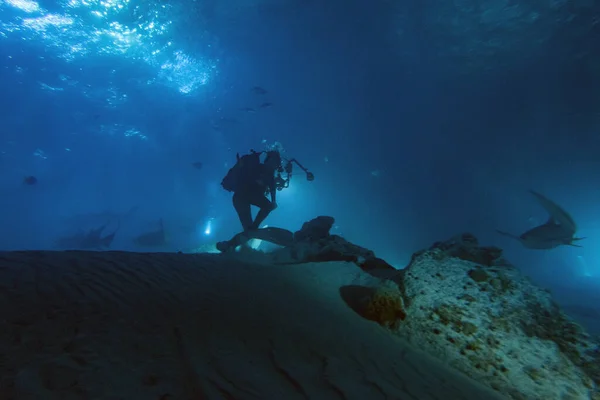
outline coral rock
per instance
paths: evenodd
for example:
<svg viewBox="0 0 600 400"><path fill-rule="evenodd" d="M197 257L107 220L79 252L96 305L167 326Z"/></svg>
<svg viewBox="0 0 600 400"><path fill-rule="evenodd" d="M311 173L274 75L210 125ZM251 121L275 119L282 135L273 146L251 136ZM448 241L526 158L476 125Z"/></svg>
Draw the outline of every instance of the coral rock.
<svg viewBox="0 0 600 400"><path fill-rule="evenodd" d="M600 381L600 345L586 335L583 329L569 319L552 300L548 292L535 286L515 268L500 258L501 252L489 247L478 247L477 240L471 235L461 235L416 254L402 275L400 284L407 308L407 317L395 332L417 346L510 398L534 400L541 399L590 399L597 395L596 387Z"/></svg>
<svg viewBox="0 0 600 400"><path fill-rule="evenodd" d="M492 246L484 247L480 246L475 236L469 233L463 233L452 238L446 241L434 243L429 250L438 249L448 256L459 258L463 260L470 261L484 266L501 265L505 263L502 258L502 249Z"/></svg>
<svg viewBox="0 0 600 400"><path fill-rule="evenodd" d="M390 265L382 259L378 258L373 251L354 244L337 235L331 235L329 232L334 222L332 217L321 216L307 222L303 225L302 229L294 234L295 241L293 245L275 251L270 254L276 262L281 264L292 263L315 262L342 261L353 262L366 271L379 270L385 269L395 271L395 268Z"/></svg>
<svg viewBox="0 0 600 400"><path fill-rule="evenodd" d="M330 231L335 221L334 217L326 216L320 216L310 221L304 223L301 229L294 234L294 239L297 241L313 241L322 239L326 238L330 235Z"/></svg>

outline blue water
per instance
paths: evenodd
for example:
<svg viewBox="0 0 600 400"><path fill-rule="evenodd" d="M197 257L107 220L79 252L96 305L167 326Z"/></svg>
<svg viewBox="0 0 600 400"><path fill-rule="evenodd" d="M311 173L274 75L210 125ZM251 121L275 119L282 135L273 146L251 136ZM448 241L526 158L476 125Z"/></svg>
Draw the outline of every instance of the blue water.
<svg viewBox="0 0 600 400"><path fill-rule="evenodd" d="M483 244L502 246L508 259L543 285L552 288L563 303L599 304L600 248L600 61L600 12L597 2L431 2L267 0L253 2L201 1L162 2L78 0L60 1L4 0L0 2L0 110L0 249L56 249L56 239L107 224L107 232L118 231L110 249L146 251L132 241L138 235L158 229L161 218L168 238L167 251L185 251L226 239L241 230L228 193L219 186L222 178L235 161L235 154L280 144L288 157L295 157L317 176L312 183L297 169L288 188L279 193L279 207L265 223L293 230L317 215L335 216L334 232L372 250L398 268L405 266L413 252L461 232L473 232ZM520 233L544 222L547 216L527 190L540 191L567 209L578 222L584 248L564 247L548 251L526 250L517 242L496 234L495 228ZM23 183L26 175L38 178L35 186Z"/></svg>

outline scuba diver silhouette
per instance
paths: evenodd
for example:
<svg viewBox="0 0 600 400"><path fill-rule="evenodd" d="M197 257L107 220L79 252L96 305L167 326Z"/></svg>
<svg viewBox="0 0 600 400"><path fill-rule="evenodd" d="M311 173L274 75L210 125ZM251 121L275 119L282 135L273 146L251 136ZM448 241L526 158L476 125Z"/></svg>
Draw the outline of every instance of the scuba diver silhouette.
<svg viewBox="0 0 600 400"><path fill-rule="evenodd" d="M255 159L252 160L247 158L243 162L242 168L236 188L234 189L233 204L238 216L244 230L258 229L271 212L277 208L275 173L281 165L281 155L276 151L267 151L264 163L260 163L260 153L251 153L249 156ZM252 221L251 206L253 205L259 208L256 218ZM268 193L270 194L271 202L264 196Z"/></svg>
<svg viewBox="0 0 600 400"><path fill-rule="evenodd" d="M292 163L296 163L306 174L308 181L313 181L315 176L294 159L287 161L286 165L282 167L282 157L279 151L273 150L258 152L252 150L249 154L242 156L237 155L237 162L228 172L221 182L222 188L233 193L233 204L243 228L243 233L258 230L264 221L277 206L277 192L288 187L292 174ZM234 245L238 245L242 239L238 233L231 241L218 243L218 249L224 251ZM251 205L260 208L254 220L252 218ZM261 154L267 154L262 164L260 158ZM286 179L281 176L283 172L287 173ZM265 196L270 195L271 201Z"/></svg>

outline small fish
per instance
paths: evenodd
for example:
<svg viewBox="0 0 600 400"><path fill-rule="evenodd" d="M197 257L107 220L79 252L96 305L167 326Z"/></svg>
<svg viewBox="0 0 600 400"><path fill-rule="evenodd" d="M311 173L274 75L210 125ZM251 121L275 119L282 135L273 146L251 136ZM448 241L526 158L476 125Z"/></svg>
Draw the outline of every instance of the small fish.
<svg viewBox="0 0 600 400"><path fill-rule="evenodd" d="M217 122L221 123L222 124L236 124L240 122L235 118L229 117L228 117L220 117Z"/></svg>
<svg viewBox="0 0 600 400"><path fill-rule="evenodd" d="M252 92L255 94L260 95L265 95L267 92L268 91L259 86L255 86L252 88Z"/></svg>
<svg viewBox="0 0 600 400"><path fill-rule="evenodd" d="M196 162L192 163L192 166L197 169L202 169L203 165L203 163L201 162Z"/></svg>
<svg viewBox="0 0 600 400"><path fill-rule="evenodd" d="M260 107L261 108L267 108L272 106L273 104L270 102L265 102L261 104Z"/></svg>
<svg viewBox="0 0 600 400"><path fill-rule="evenodd" d="M34 185L38 183L38 179L34 176L27 176L23 179L23 183L26 185Z"/></svg>
<svg viewBox="0 0 600 400"><path fill-rule="evenodd" d="M254 108L246 107L245 108L241 108L240 110L248 113L256 113L256 110Z"/></svg>

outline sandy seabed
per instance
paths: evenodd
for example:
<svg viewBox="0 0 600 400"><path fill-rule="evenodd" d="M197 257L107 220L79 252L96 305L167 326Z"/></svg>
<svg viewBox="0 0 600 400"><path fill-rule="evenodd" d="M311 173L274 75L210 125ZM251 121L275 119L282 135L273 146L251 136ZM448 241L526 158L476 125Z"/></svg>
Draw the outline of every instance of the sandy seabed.
<svg viewBox="0 0 600 400"><path fill-rule="evenodd" d="M457 399L488 400L499 399L498 395L399 339L375 323L362 318L346 305L340 294L340 288L347 285L372 285L376 279L352 264L343 262L315 263L281 266L245 263L225 255L109 252L7 252L0 255L0 400L108 399L149 400L250 399L278 400L375 399Z"/></svg>

